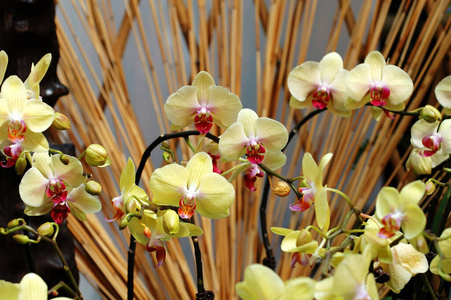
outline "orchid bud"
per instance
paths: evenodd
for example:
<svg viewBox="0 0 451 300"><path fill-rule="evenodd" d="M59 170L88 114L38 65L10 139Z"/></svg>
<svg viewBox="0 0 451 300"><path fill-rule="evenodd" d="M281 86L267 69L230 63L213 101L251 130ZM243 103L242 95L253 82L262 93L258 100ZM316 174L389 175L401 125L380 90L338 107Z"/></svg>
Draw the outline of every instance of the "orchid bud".
<svg viewBox="0 0 451 300"><path fill-rule="evenodd" d="M66 130L71 128L71 123L67 116L61 113L57 112L55 112L54 117L55 115L53 122L51 126L54 128L58 130Z"/></svg>
<svg viewBox="0 0 451 300"><path fill-rule="evenodd" d="M64 165L68 165L69 163L69 159L67 155L63 154L60 155L60 160Z"/></svg>
<svg viewBox="0 0 451 300"><path fill-rule="evenodd" d="M18 219L14 219L10 221L9 221L7 225L7 229L11 229L12 228L17 227L21 224L20 223Z"/></svg>
<svg viewBox="0 0 451 300"><path fill-rule="evenodd" d="M143 233L146 237L150 239L152 235L152 233L150 229L146 226L144 226Z"/></svg>
<svg viewBox="0 0 451 300"><path fill-rule="evenodd" d="M31 241L27 235L21 234L17 234L13 236L14 241L18 243L18 244L25 245L29 243L30 241L31 243Z"/></svg>
<svg viewBox="0 0 451 300"><path fill-rule="evenodd" d="M130 198L129 197L126 201L125 205L126 211L127 213L134 212L137 210L137 204L135 200L136 199Z"/></svg>
<svg viewBox="0 0 451 300"><path fill-rule="evenodd" d="M426 105L421 111L420 114L420 118L424 119L426 122L430 123L434 123L437 121L441 121L442 119L441 113L434 107L430 105Z"/></svg>
<svg viewBox="0 0 451 300"><path fill-rule="evenodd" d="M128 225L128 222L126 218L124 218L120 221L119 225L119 229L121 230L125 229Z"/></svg>
<svg viewBox="0 0 451 300"><path fill-rule="evenodd" d="M163 158L166 162L171 163L172 156L169 152L165 151L163 153Z"/></svg>
<svg viewBox="0 0 451 300"><path fill-rule="evenodd" d="M432 180L428 180L425 185L425 194L427 195L431 195L436 189L436 187L433 181Z"/></svg>
<svg viewBox="0 0 451 300"><path fill-rule="evenodd" d="M104 167L108 166L111 162L110 158L108 157L108 153L106 149L102 146L98 144L91 144L86 150L85 155L85 159L88 164L95 167Z"/></svg>
<svg viewBox="0 0 451 300"><path fill-rule="evenodd" d="M102 191L102 187L98 182L91 180L85 184L85 188L86 192L90 194L95 196L100 195L101 191Z"/></svg>
<svg viewBox="0 0 451 300"><path fill-rule="evenodd" d="M272 189L273 193L278 196L282 197L286 197L290 193L291 189L289 185L285 182L281 181L278 181L274 189Z"/></svg>
<svg viewBox="0 0 451 300"><path fill-rule="evenodd" d="M302 188L310 188L310 186L307 180L305 179L301 181L299 187Z"/></svg>
<svg viewBox="0 0 451 300"><path fill-rule="evenodd" d="M47 222L43 224L39 226L39 227L37 230L38 233L43 236L50 237L53 235L54 231L54 225L49 222Z"/></svg>
<svg viewBox="0 0 451 300"><path fill-rule="evenodd" d="M18 175L22 175L24 172L27 166L27 161L25 157L24 156L20 156L16 161L15 166L15 170Z"/></svg>
<svg viewBox="0 0 451 300"><path fill-rule="evenodd" d="M170 235L175 234L179 231L179 217L177 213L172 210L168 210L164 213L163 218L163 227L165 232Z"/></svg>

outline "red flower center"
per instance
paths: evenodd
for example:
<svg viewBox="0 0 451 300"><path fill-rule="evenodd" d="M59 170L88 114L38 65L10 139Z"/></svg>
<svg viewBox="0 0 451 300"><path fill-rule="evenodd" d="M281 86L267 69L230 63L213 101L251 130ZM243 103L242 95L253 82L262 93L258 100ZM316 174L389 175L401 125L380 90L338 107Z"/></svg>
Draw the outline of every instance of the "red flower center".
<svg viewBox="0 0 451 300"><path fill-rule="evenodd" d="M380 86L375 86L371 88L370 93L371 101L369 102L375 106L380 107L381 107L386 105L387 101L386 101L390 95L390 91L388 88Z"/></svg>
<svg viewBox="0 0 451 300"><path fill-rule="evenodd" d="M8 139L12 142L14 143L23 142L25 138L24 134L26 131L26 125L24 121L22 120L12 120L8 126Z"/></svg>

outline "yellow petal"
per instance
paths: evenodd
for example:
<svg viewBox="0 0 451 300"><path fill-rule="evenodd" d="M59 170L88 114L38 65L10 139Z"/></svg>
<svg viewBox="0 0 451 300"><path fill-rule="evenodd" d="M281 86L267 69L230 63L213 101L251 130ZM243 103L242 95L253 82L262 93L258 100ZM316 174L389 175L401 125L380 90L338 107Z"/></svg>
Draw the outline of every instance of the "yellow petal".
<svg viewBox="0 0 451 300"><path fill-rule="evenodd" d="M320 73L320 77L321 83L330 85L335 79L335 78L339 71L343 69L343 62L341 57L338 53L334 52L331 52L324 56L319 63Z"/></svg>
<svg viewBox="0 0 451 300"><path fill-rule="evenodd" d="M208 106L211 108L211 112L214 118L214 122L221 128L226 128L236 122L239 111L243 108L240 100L237 95L229 92L226 88L218 86L211 86L209 89L209 93L210 97Z"/></svg>
<svg viewBox="0 0 451 300"><path fill-rule="evenodd" d="M397 210L400 205L399 201L400 203L399 197L400 199L399 193L395 188L391 187L386 187L382 188L378 195L376 199L376 216L380 219L382 219L387 215Z"/></svg>
<svg viewBox="0 0 451 300"><path fill-rule="evenodd" d="M438 102L445 108L451 108L451 75L442 79L437 85L435 89L435 94ZM0 65L1 67L1 63L0 61Z"/></svg>
<svg viewBox="0 0 451 300"><path fill-rule="evenodd" d="M235 196L235 191L233 185L227 181L224 177L216 173L209 173L202 176L200 182L196 198L196 209L202 216L215 219L227 216L229 212L228 210L234 202Z"/></svg>
<svg viewBox="0 0 451 300"><path fill-rule="evenodd" d="M415 181L410 183L405 186L404 186L400 192L400 201L404 204L418 204L419 202L423 197L425 193L425 185L422 181L418 180Z"/></svg>
<svg viewBox="0 0 451 300"><path fill-rule="evenodd" d="M424 254L418 251L410 244L400 243L393 247L392 246L392 251L395 251L400 264L413 275L426 272L428 269L428 262Z"/></svg>
<svg viewBox="0 0 451 300"><path fill-rule="evenodd" d="M408 204L405 208L404 212L404 216L401 225L402 230L406 239L411 239L416 237L424 231L426 223L426 218L421 208L417 205L412 204Z"/></svg>
<svg viewBox="0 0 451 300"><path fill-rule="evenodd" d="M196 112L200 107L200 105L197 99L197 91L196 87L192 86L184 86L175 93L169 96L164 106L164 110L167 117L171 122L179 128L185 127L193 123L194 116Z"/></svg>
<svg viewBox="0 0 451 300"><path fill-rule="evenodd" d="M367 94L371 87L372 82L371 73L371 67L367 64L361 64L349 71L346 81L347 83L347 90L350 98L347 104L348 108L357 108L363 106L367 101L361 103L362 100L366 94ZM359 103L358 107L354 107L353 101Z"/></svg>
<svg viewBox="0 0 451 300"><path fill-rule="evenodd" d="M218 148L221 155L221 158L228 161L232 161L236 160L243 155L246 151L246 146L249 140L244 131L242 123L236 122L229 127L220 138L219 144Z"/></svg>
<svg viewBox="0 0 451 300"><path fill-rule="evenodd" d="M150 189L154 195L153 202L159 205L166 205L178 207L180 198L182 197L186 190L188 181L188 171L184 167L177 164L171 164L160 168L156 169L152 175L150 179Z"/></svg>
<svg viewBox="0 0 451 300"><path fill-rule="evenodd" d="M303 157L302 164L302 172L305 177L308 181L314 181L317 177L319 172L319 168L315 161L310 153L306 152Z"/></svg>
<svg viewBox="0 0 451 300"><path fill-rule="evenodd" d="M3 51L0 51L0 84L2 83L7 66L8 62L8 57L5 51L1 50Z"/></svg>
<svg viewBox="0 0 451 300"><path fill-rule="evenodd" d="M314 197L316 199L314 200L315 212L316 220L318 224L319 228L323 230L323 232L327 232L330 222L330 211L329 206L327 200L327 193L325 188L320 188L322 189L317 190Z"/></svg>
<svg viewBox="0 0 451 300"><path fill-rule="evenodd" d="M258 264L253 264L245 268L244 281L237 283L235 287L238 295L240 297L244 300L267 299L276 299L283 293L284 286L283 282L277 274L269 268L265 266Z"/></svg>
<svg viewBox="0 0 451 300"><path fill-rule="evenodd" d="M279 300L313 300L314 295L315 291L315 282L313 279L306 277L299 277L286 281L284 290L282 294L278 299Z"/></svg>
<svg viewBox="0 0 451 300"><path fill-rule="evenodd" d="M121 194L123 195L128 191L129 191L131 187L135 184L135 167L133 162L131 158L129 157L126 165L123 169L121 173L120 180L120 184Z"/></svg>
<svg viewBox="0 0 451 300"><path fill-rule="evenodd" d="M32 167L25 173L23 177L19 186L19 193L22 200L25 204L31 206L36 207L40 207L44 205L49 200L45 192L48 185L48 179L44 177L40 171L36 168Z"/></svg>
<svg viewBox="0 0 451 300"><path fill-rule="evenodd" d="M394 105L401 103L405 101L409 98L413 91L413 84L412 80L408 74L403 70L396 66L388 65L383 68L383 83L390 91L390 95L386 101Z"/></svg>
<svg viewBox="0 0 451 300"><path fill-rule="evenodd" d="M242 124L245 135L249 138L253 138L257 135L256 134L255 124L258 118L258 116L253 110L249 109L242 109L239 113L237 118L237 122L239 122Z"/></svg>
<svg viewBox="0 0 451 300"><path fill-rule="evenodd" d="M47 299L47 285L42 278L38 275L34 273L27 273L22 279L20 283L20 288L19 299L34 299L38 300L40 299L44 300Z"/></svg>
<svg viewBox="0 0 451 300"><path fill-rule="evenodd" d="M33 98L38 99L39 95L39 84L43 78L47 71L51 62L52 57L51 53L46 53L48 54L44 55L36 65L32 67L31 71L28 77L25 81L24 83L27 89L33 91Z"/></svg>
<svg viewBox="0 0 451 300"><path fill-rule="evenodd" d="M204 71L200 71L194 78L192 84L193 87L194 85L197 89L197 97L200 104L203 105L207 104L209 101L209 88L210 86L214 86L215 84L214 80L210 74Z"/></svg>
<svg viewBox="0 0 451 300"><path fill-rule="evenodd" d="M386 65L385 59L382 54L378 51L372 51L366 57L364 62L370 66L370 72L372 80L380 82L382 79L382 73L383 69Z"/></svg>
<svg viewBox="0 0 451 300"><path fill-rule="evenodd" d="M20 78L14 75L7 78L3 83L1 89L1 97L7 101L8 109L9 113L16 117L20 116L22 112L23 106L27 98L27 93L24 85Z"/></svg>
<svg viewBox="0 0 451 300"><path fill-rule="evenodd" d="M304 100L299 100L296 98L292 96L290 99L289 106L296 109L302 109L308 107L312 105L311 99L310 97ZM310 99L310 101L307 100Z"/></svg>
<svg viewBox="0 0 451 300"><path fill-rule="evenodd" d="M281 123L275 120L265 117L261 117L256 120L255 124L256 134L258 139L264 146L268 150L272 151L276 151L280 150L287 144L288 138L288 133L286 127Z"/></svg>
<svg viewBox="0 0 451 300"><path fill-rule="evenodd" d="M0 280L0 290L5 300L14 300L18 299L20 290L20 285L16 283L11 283L4 280Z"/></svg>
<svg viewBox="0 0 451 300"><path fill-rule="evenodd" d="M313 93L321 82L320 73L320 67L318 62L308 61L294 68L289 74L287 80L288 89L293 97L302 102L307 98L309 94Z"/></svg>
<svg viewBox="0 0 451 300"><path fill-rule="evenodd" d="M211 157L207 153L203 152L199 152L192 157L187 164L186 169L188 171L189 175L188 181L187 185L189 190L194 191L199 187L200 182L203 175L213 172L213 166Z"/></svg>

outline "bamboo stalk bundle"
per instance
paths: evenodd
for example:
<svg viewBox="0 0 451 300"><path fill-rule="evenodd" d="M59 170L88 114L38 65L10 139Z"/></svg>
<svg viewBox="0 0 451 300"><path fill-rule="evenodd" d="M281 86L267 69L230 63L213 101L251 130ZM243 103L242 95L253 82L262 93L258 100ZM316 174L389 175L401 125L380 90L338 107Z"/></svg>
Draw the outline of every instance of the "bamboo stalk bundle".
<svg viewBox="0 0 451 300"><path fill-rule="evenodd" d="M413 79L415 90L407 105L409 109L428 103L438 80L450 73L451 18L445 13L450 1L401 0L395 12L390 14L391 0L360 1L357 6L349 0L327 1L307 0L254 1L224 0L213 1L197 0L146 1L72 0L58 2L57 30L61 49L59 76L71 92L59 102L57 109L71 118L73 129L63 134L54 135L56 140L74 143L79 152L92 143L99 143L109 150L112 161L110 168L90 170L103 187L102 214L91 216L84 224L70 218L69 225L77 241L77 261L80 269L106 299L124 299L126 294L128 231L120 232L116 225L102 221L113 216L111 200L120 193L117 182L129 155L137 165L147 144L161 133L170 132L170 124L163 114L163 106L167 97L183 85L188 85L199 70L205 70L214 76L217 84L228 88L259 114L280 120L290 131L310 110L293 110L288 105L290 96L285 80L292 68L316 55L314 60L331 51L339 51L343 58L346 69L350 69L362 61L369 51L378 49L394 64L404 69ZM310 152L317 160L330 151L335 155L324 179L328 186L343 190L352 200L355 206L369 211L374 207L375 191L383 185L404 184L414 175L406 173L404 165L407 155L397 147L405 135L409 136L410 117L373 121L369 108L362 108L348 118L342 118L327 112L311 120L300 131L286 152L289 162L281 171L289 177L299 176L303 153ZM243 279L243 270L249 264L261 261L265 254L259 235L259 206L263 181L259 182L257 192L249 192L239 178L234 183L237 195L230 217L214 221L201 217L200 222L205 234L199 238L204 262L205 287L214 291L218 299L236 298L234 285ZM187 242L174 239L167 243L168 254L164 265L155 269L153 258L147 255L142 247L137 248L135 295L137 299L191 299L196 292L193 265L193 251ZM283 199L271 195L268 207L268 225L302 229L314 221L313 209L298 214L288 211L288 204L295 198ZM289 268L289 256L279 252L280 237L269 235L278 256L278 271L283 279L312 273L309 267ZM332 211L331 225L342 222L347 207L336 196L329 198ZM146 189L153 169L160 166L161 158L150 160L142 178L142 187ZM145 114L154 128L141 127L143 113L135 106L141 101L151 109ZM189 150L183 143L171 142L181 160L189 159ZM331 25L325 25L323 12L330 12L333 17ZM129 50L135 60L131 68L125 57ZM141 94L136 94L136 82L146 85ZM320 42L324 44L319 57L314 47Z"/></svg>

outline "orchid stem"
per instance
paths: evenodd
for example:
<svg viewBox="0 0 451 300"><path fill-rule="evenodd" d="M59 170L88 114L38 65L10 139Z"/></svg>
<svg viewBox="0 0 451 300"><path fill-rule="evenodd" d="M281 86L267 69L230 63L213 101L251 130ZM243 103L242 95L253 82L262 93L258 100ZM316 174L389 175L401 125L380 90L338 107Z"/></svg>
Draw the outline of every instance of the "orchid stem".
<svg viewBox="0 0 451 300"><path fill-rule="evenodd" d="M339 190L332 188L327 187L326 190L337 194L344 198L347 202L351 210L354 210L354 206L349 198L346 194Z"/></svg>
<svg viewBox="0 0 451 300"><path fill-rule="evenodd" d="M178 138L187 138L194 135L200 135L200 132L196 130L189 131L185 131L167 134L162 134L151 143L143 153L141 159L140 163L137 169L135 176L135 183L138 187L145 166L152 152L158 145L167 140ZM127 294L128 300L133 300L134 290L134 266L135 254L136 242L133 236L130 234L130 243L128 253L128 264L127 287ZM219 138L207 132L206 137L212 140L217 143L219 142Z"/></svg>

